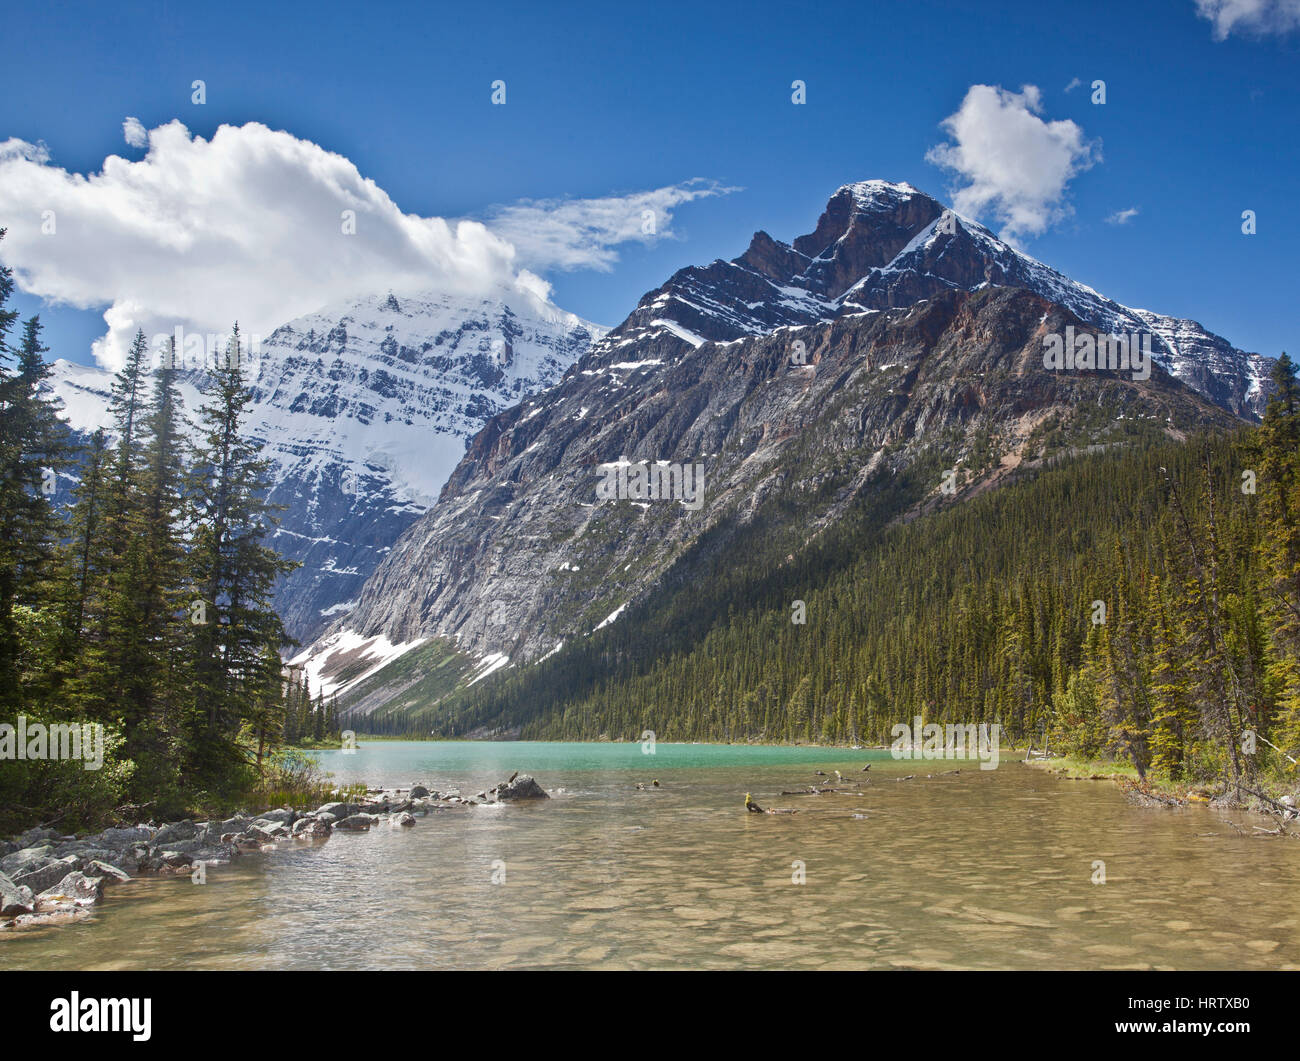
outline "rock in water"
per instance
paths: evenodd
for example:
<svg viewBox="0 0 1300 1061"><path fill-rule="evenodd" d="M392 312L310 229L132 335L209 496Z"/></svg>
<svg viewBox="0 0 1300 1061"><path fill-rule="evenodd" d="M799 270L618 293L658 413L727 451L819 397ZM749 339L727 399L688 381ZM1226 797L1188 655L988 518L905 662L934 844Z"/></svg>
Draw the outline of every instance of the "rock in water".
<svg viewBox="0 0 1300 1061"><path fill-rule="evenodd" d="M499 786L496 792L497 798L502 801L524 799L548 799L548 795L531 775L518 776L511 782Z"/></svg>
<svg viewBox="0 0 1300 1061"><path fill-rule="evenodd" d="M131 880L131 876L118 866L99 860L91 860L85 868L95 875L103 879L111 879L118 882L125 882Z"/></svg>
<svg viewBox="0 0 1300 1061"><path fill-rule="evenodd" d="M293 810L285 808L268 810L257 817L261 820L280 823L290 827L298 817Z"/></svg>
<svg viewBox="0 0 1300 1061"><path fill-rule="evenodd" d="M16 885L13 880L4 874L0 872L0 917L9 917L33 912L34 906L34 897L30 888Z"/></svg>
<svg viewBox="0 0 1300 1061"><path fill-rule="evenodd" d="M81 863L73 855L66 858L51 861L13 877L14 884L20 887L27 887L38 896L47 889L59 883L70 873L76 870Z"/></svg>
<svg viewBox="0 0 1300 1061"><path fill-rule="evenodd" d="M331 835L333 816L326 815L321 817L301 818L293 825L293 836L297 838L306 839L325 838Z"/></svg>
<svg viewBox="0 0 1300 1061"><path fill-rule="evenodd" d="M80 872L75 871L66 875L57 885L42 892L38 897L39 901L51 903L71 902L78 906L92 905L102 897L102 878L86 876Z"/></svg>

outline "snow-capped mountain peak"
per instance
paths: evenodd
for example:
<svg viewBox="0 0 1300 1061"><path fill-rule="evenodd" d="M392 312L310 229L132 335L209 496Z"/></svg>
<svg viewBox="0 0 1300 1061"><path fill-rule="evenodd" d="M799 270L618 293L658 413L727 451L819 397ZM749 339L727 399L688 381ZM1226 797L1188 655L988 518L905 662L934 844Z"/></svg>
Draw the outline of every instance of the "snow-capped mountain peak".
<svg viewBox="0 0 1300 1061"><path fill-rule="evenodd" d="M428 292L367 294L284 323L248 353L248 375L253 398L246 427L273 465L270 502L286 506L273 543L283 554L304 564L280 586L276 601L292 635L307 639L347 608L400 533L432 504L469 441L494 414L553 384L606 331L526 292L504 290L486 298ZM111 374L58 360L50 382L72 427L85 431L111 426L107 412ZM192 368L181 375L181 392L189 414L199 408L202 372Z"/></svg>
<svg viewBox="0 0 1300 1061"><path fill-rule="evenodd" d="M1155 359L1167 372L1237 415L1259 416L1266 398L1270 359L1240 350L1195 322L1127 307L1016 249L979 223L954 212L909 184L870 180L843 185L831 197L814 230L788 244L759 231L740 258L680 270L660 288L647 294L627 321L608 336L607 344L624 344L671 325L699 339L726 342L787 327L799 327L829 321L843 314L910 306L946 290L997 286L1025 288L1072 311L1089 325L1106 332L1151 332Z"/></svg>

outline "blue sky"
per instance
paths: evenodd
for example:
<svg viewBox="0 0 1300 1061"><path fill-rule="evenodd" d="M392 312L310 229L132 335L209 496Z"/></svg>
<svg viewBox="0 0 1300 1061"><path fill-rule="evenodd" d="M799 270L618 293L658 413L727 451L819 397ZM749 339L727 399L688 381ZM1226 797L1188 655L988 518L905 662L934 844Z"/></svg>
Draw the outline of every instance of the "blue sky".
<svg viewBox="0 0 1300 1061"><path fill-rule="evenodd" d="M519 200L592 200L675 186L698 177L735 190L676 204L666 238L612 242L602 268L537 264L558 306L611 326L678 267L740 254L757 228L787 240L811 229L829 194L843 182L869 178L905 180L949 202L964 178L927 160L973 85L1039 89L1042 122L1074 122L1093 162L1066 179L1042 231L1016 236L1027 252L1128 305L1194 318L1248 350L1297 353L1293 313L1300 162L1300 34L1293 0L1235 0L1259 16L1234 23L1221 2L1219 22L1198 12L1197 0L1100 4L877 2L838 4L765 3L620 5L418 4L29 5L8 11L0 136L46 147L45 165L80 174L98 173L108 155L144 159L123 137L123 119L135 116L149 131L177 118L194 136L210 139L218 126L258 122L345 157L409 215L489 220ZM41 311L53 355L89 363L91 341L104 334L106 297L86 277L61 279L55 262L49 285L98 304L81 311L23 294L20 308ZM0 198L0 225L10 225L6 262L23 266L13 236L41 203L15 195ZM114 242L103 235L78 251L104 273L116 269ZM506 81L507 105L489 102L494 79ZM1241 213L1256 210L1258 232L1243 236ZM807 104L790 102L794 79L807 82ZM1092 80L1106 81L1106 104L1090 102ZM191 103L191 82L206 81L207 103ZM1004 232L996 208L980 219ZM1106 219L1136 208L1125 224Z"/></svg>

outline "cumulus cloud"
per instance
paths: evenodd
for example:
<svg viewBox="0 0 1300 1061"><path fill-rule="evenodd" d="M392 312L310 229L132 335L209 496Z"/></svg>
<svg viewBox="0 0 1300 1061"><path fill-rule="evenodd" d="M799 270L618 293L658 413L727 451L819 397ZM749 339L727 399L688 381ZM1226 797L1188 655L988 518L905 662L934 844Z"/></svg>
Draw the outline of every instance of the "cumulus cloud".
<svg viewBox="0 0 1300 1061"><path fill-rule="evenodd" d="M1135 207L1131 207L1117 211L1106 218L1106 222L1110 224L1121 225L1125 225L1134 217L1140 213L1139 208Z"/></svg>
<svg viewBox="0 0 1300 1061"><path fill-rule="evenodd" d="M1224 40L1233 32L1257 36L1286 33L1300 28L1300 0L1196 0L1197 14L1213 23L1213 35L1216 40Z"/></svg>
<svg viewBox="0 0 1300 1061"><path fill-rule="evenodd" d="M1075 77L1064 87L1064 92L1068 94L1076 88L1082 86L1081 78Z"/></svg>
<svg viewBox="0 0 1300 1061"><path fill-rule="evenodd" d="M128 116L123 123L123 131L125 142L130 146L140 148L146 147L148 143L148 132L138 118Z"/></svg>
<svg viewBox="0 0 1300 1061"><path fill-rule="evenodd" d="M960 182L953 192L955 210L973 216L989 213L1001 223L1004 237L1012 240L1038 235L1072 211L1064 201L1069 181L1101 159L1100 143L1086 140L1081 127L1070 120L1044 121L1040 91L1035 85L1025 85L1019 94L996 86L977 84L970 87L959 109L941 123L951 142L933 146L926 156L929 162L954 172Z"/></svg>
<svg viewBox="0 0 1300 1061"><path fill-rule="evenodd" d="M246 335L266 336L281 323L335 301L371 291L437 291L529 301L546 300L551 289L539 273L551 268L608 267L618 242L666 235L672 207L719 190L701 182L614 199L529 203L500 210L494 223L408 214L348 159L310 142L258 123L219 127L209 141L194 135L177 120L149 131L129 117L122 129L128 143L149 148L139 162L109 155L98 174L75 174L54 165L44 147L15 139L0 142L0 226L9 228L0 252L24 290L54 302L103 310L108 332L93 346L96 359L107 368L119 368L134 332L171 333L176 325L206 333L225 332L236 319ZM642 209L659 210L654 234L641 233Z"/></svg>

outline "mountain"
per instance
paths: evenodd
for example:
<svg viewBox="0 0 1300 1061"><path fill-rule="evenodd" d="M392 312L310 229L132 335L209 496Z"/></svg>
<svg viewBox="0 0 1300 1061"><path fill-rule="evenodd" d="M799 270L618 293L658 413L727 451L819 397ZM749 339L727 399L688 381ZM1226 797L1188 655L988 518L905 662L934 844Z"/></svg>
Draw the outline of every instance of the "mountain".
<svg viewBox="0 0 1300 1061"><path fill-rule="evenodd" d="M658 290L648 293L615 335L625 338L676 325L682 335L722 342L784 326L803 326L828 321L850 312L911 306L946 290L977 290L985 286L1022 287L1070 310L1087 325L1108 333L1151 332L1157 362L1175 377L1231 412L1254 418L1262 414L1270 359L1238 350L1197 323L1123 306L1006 244L981 225L952 212L908 184L869 181L843 186L830 199L814 231L786 245L759 231L744 254L732 261L682 269Z"/></svg>
<svg viewBox="0 0 1300 1061"><path fill-rule="evenodd" d="M301 662L357 712L413 708L502 667L537 661L609 624L676 576L683 559L709 540L721 570L745 558L726 552L737 528L760 521L791 543L791 556L891 479L930 469L921 505L943 501L946 485L963 492L983 490L1024 466L1072 452L1235 425L1258 410L1268 363L1195 325L1122 306L1026 256L908 185L871 181L839 188L812 232L787 245L759 232L740 258L682 270L649 294L554 387L491 419L473 441L434 507L410 527L365 585L355 609L303 655ZM1151 332L1156 365L1147 380L1128 372L1052 372L1043 367L1044 337L1070 328ZM678 470L703 466L704 500L601 499L601 486L643 463Z"/></svg>
<svg viewBox="0 0 1300 1061"><path fill-rule="evenodd" d="M605 330L527 294L501 291L496 297L472 298L442 294L370 295L326 308L282 325L260 344L250 366L251 402L247 428L272 464L270 502L285 506L273 540L277 550L304 565L277 586L277 605L290 633L305 642L354 604L361 587L404 530L428 509L465 450L465 443L494 415L553 383ZM107 425L108 373L58 360L50 385L64 403L64 416L82 432ZM202 402L200 373L185 371L180 388L190 413Z"/></svg>

